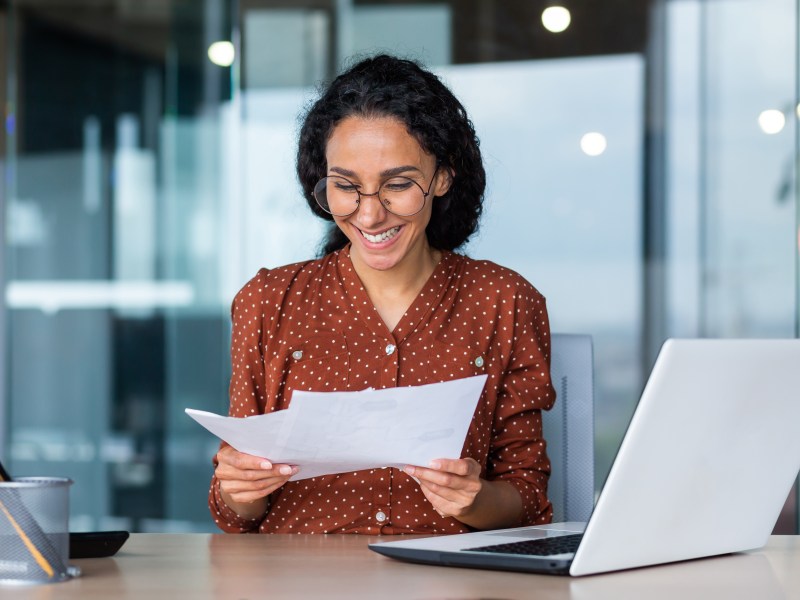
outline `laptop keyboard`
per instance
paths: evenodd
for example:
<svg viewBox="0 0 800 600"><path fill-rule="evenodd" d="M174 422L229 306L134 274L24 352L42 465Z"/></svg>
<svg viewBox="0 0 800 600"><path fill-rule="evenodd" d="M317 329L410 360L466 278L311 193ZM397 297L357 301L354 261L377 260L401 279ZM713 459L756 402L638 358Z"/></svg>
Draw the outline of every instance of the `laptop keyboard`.
<svg viewBox="0 0 800 600"><path fill-rule="evenodd" d="M470 551L525 555L547 556L561 554L574 553L577 549L583 534L571 534L569 535L550 537L500 544L464 549Z"/></svg>

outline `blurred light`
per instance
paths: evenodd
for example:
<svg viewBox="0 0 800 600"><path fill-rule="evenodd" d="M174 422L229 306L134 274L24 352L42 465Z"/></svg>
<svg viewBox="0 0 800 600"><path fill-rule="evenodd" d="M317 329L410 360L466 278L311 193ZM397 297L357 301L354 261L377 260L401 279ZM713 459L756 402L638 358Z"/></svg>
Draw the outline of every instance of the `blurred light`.
<svg viewBox="0 0 800 600"><path fill-rule="evenodd" d="M775 109L770 109L761 112L758 118L758 123L763 132L767 134L777 134L784 128L786 120L782 111Z"/></svg>
<svg viewBox="0 0 800 600"><path fill-rule="evenodd" d="M13 309L37 309L46 314L53 314L62 310L75 309L83 310L90 309L149 309L165 307L183 307L191 305L195 297L195 291L190 283L183 281L129 281L107 280L42 280L30 281L12 280L7 283L6 294L6 304Z"/></svg>
<svg viewBox="0 0 800 600"><path fill-rule="evenodd" d="M598 156L604 153L607 147L607 141L605 136L600 133L595 132L591 132L582 136L580 142L580 146L583 152L589 156Z"/></svg>
<svg viewBox="0 0 800 600"><path fill-rule="evenodd" d="M208 49L208 56L211 62L222 67L228 67L233 64L235 56L235 49L233 44L229 41L218 41L211 44Z"/></svg>
<svg viewBox="0 0 800 600"><path fill-rule="evenodd" d="M546 29L552 32L559 33L567 29L571 21L571 16L569 10L560 6L552 6L545 9L542 13L541 19L543 24Z"/></svg>

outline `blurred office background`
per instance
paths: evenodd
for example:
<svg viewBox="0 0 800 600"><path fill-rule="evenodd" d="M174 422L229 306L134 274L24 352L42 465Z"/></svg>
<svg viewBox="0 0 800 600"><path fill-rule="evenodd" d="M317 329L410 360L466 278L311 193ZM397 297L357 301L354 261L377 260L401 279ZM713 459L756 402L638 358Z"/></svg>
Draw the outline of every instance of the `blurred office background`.
<svg viewBox="0 0 800 600"><path fill-rule="evenodd" d="M597 483L602 484L661 342L668 336L789 337L798 336L798 7L795 0L238 0L9 0L0 2L0 91L4 99L0 220L0 455L13 473L72 477L72 529L125 528L135 531L213 531L205 500L217 441L182 413L186 406L223 413L227 407L229 304L236 290L260 268L315 256L323 228L303 206L293 168L298 115L321 81L334 75L348 55L385 50L416 58L435 68L464 102L481 137L489 178L486 219L467 252L517 269L547 296L553 331L590 333L594 337L597 380ZM792 492L777 531L797 531L797 509Z"/></svg>

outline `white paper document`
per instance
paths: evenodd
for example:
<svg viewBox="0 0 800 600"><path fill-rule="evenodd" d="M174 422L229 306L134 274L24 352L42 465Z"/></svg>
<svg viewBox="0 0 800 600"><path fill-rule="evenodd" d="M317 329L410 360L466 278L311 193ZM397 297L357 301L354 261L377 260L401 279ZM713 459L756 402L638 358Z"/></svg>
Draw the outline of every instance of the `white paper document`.
<svg viewBox="0 0 800 600"><path fill-rule="evenodd" d="M294 391L289 409L243 418L228 417L188 408L184 411L209 431L241 452L265 458L276 464L298 465L300 471L290 479L297 480L323 475L390 466L401 468L406 465L427 466L431 460L438 458L459 458L470 423L487 377L480 375L436 384L354 392L316 392Z"/></svg>

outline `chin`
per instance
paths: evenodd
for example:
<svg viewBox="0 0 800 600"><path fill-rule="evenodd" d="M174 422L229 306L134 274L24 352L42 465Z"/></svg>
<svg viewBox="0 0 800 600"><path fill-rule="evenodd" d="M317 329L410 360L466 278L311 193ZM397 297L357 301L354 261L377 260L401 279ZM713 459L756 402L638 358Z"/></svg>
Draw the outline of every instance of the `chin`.
<svg viewBox="0 0 800 600"><path fill-rule="evenodd" d="M394 257L386 256L379 256L367 254L366 255L362 254L361 258L363 263L372 269L380 271L386 271L390 270L398 264L398 262Z"/></svg>

